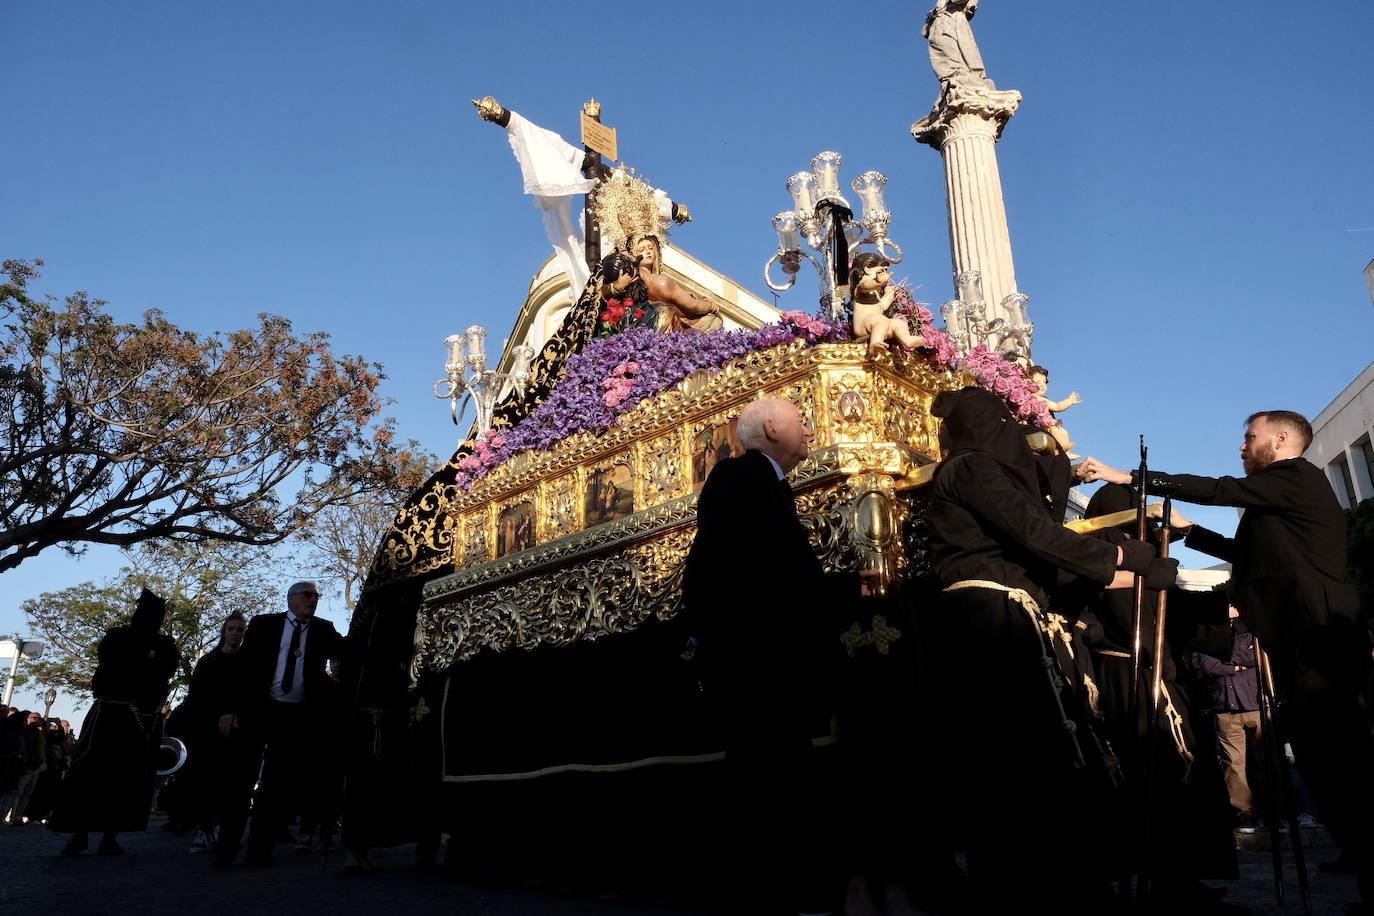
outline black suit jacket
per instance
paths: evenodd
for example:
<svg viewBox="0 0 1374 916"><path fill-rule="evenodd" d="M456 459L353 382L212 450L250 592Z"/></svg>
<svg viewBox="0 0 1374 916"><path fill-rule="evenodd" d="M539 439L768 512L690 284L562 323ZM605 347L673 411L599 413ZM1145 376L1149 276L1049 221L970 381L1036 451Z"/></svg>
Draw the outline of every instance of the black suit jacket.
<svg viewBox="0 0 1374 916"><path fill-rule="evenodd" d="M698 530L686 562L683 601L690 631L701 639L700 656L726 707L728 732L754 729L754 736L765 741L767 731L792 737L805 733L808 712L814 711L828 658L837 651L840 612L859 595L858 574L825 574L799 519L789 484L779 480L768 458L756 450L718 462L707 479L698 502Z"/></svg>
<svg viewBox="0 0 1374 916"><path fill-rule="evenodd" d="M242 650L245 656L244 674L247 684L243 704L247 709L260 708L271 701L271 687L276 674L276 665L287 614L283 612L256 615L249 623ZM312 618L308 627L303 656L298 663L295 676L303 678L304 697L302 703L321 712L336 694L336 686L325 670L327 660L341 657L345 640L330 622L317 616Z"/></svg>
<svg viewBox="0 0 1374 916"><path fill-rule="evenodd" d="M1358 616L1358 597L1346 580L1347 534L1343 512L1324 473L1302 457L1276 461L1254 474L1241 478L1150 473L1149 492L1199 504L1235 506L1245 510L1233 539L1196 525L1189 533L1186 545L1232 563L1233 600L1251 630L1264 642L1291 641L1313 627L1354 622Z"/></svg>

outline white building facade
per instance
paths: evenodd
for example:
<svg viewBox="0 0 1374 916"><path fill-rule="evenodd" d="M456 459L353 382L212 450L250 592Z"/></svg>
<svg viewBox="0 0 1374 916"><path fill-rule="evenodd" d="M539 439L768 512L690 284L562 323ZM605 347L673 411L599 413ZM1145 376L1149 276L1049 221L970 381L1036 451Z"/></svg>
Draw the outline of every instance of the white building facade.
<svg viewBox="0 0 1374 916"><path fill-rule="evenodd" d="M1324 469L1342 506L1349 509L1365 499L1374 498L1374 400L1374 363L1370 364L1313 420L1314 440L1305 455L1311 462Z"/></svg>

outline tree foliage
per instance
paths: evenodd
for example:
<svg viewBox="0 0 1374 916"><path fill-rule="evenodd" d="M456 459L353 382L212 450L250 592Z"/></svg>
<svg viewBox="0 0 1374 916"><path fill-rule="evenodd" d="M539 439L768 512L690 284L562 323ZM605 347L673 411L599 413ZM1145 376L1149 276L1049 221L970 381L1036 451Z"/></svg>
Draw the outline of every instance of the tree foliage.
<svg viewBox="0 0 1374 916"><path fill-rule="evenodd" d="M389 423L370 427L382 407L377 391L381 368L358 357L332 355L326 334L294 335L287 319L263 314L257 327L226 334L202 335L179 328L153 309L137 324L118 324L104 310L104 303L77 291L63 301L31 298L27 289L42 262L10 260L0 275L0 406L0 573L54 545L75 553L93 542L127 547L152 538L211 539L258 545L278 543L302 527L314 513L390 483L387 476L395 465Z"/></svg>
<svg viewBox="0 0 1374 916"><path fill-rule="evenodd" d="M140 589L145 586L168 600L164 629L176 642L182 658L171 688L174 692L187 684L197 659L216 644L223 619L235 610L248 618L261 611L283 608L287 582L270 549L222 541L180 542L147 543L126 553L129 563L115 576L103 582L84 582L22 603L32 636L48 643L42 659L25 665L26 673L39 683L71 693L88 694L97 659L96 648L108 628L128 621Z"/></svg>
<svg viewBox="0 0 1374 916"><path fill-rule="evenodd" d="M355 610L375 554L397 511L411 492L425 482L439 465L439 457L424 450L412 440L403 448L389 455L392 466L388 475L389 485L369 492L361 492L344 502L327 507L318 513L299 532L298 539L307 546L311 567L319 571L322 580L337 583L349 612Z"/></svg>

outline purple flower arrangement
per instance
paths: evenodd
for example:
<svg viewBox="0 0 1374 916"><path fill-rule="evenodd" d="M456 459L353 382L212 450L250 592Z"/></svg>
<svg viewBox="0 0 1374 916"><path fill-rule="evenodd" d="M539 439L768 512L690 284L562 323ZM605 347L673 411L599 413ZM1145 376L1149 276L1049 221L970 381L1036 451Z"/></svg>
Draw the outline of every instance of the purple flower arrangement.
<svg viewBox="0 0 1374 916"><path fill-rule="evenodd" d="M929 309L915 300L906 285L896 285L892 311L893 315L903 315L917 323L916 332L924 337L930 357L937 364L955 371L962 369L972 375L981 386L1004 398L1018 420L1031 423L1046 430L1057 424L1035 384L1031 382L1025 368L980 344L961 359L953 341L946 332L933 326L934 318Z"/></svg>
<svg viewBox="0 0 1374 916"><path fill-rule="evenodd" d="M1004 358L1001 354L990 351L986 345L980 344L968 353L961 361L961 367L975 378L980 385L1006 400L1017 419L1029 422L1043 429L1049 429L1057 424L1038 388L1028 377L1023 367Z"/></svg>
<svg viewBox="0 0 1374 916"><path fill-rule="evenodd" d="M548 449L573 434L606 430L643 401L669 389L697 372L715 370L744 354L802 340L806 345L853 340L848 324L794 310L782 313L779 322L751 330L661 334L649 327L632 327L611 336L595 339L567 361L563 375L545 401L512 429L486 431L475 440L472 452L460 459L456 485L465 489L501 463L524 451ZM921 353L940 367L971 372L981 385L1005 398L1018 417L1046 428L1056 423L1022 368L980 345L961 360L950 337L934 325L933 314L899 286L893 311L915 320L928 345Z"/></svg>
<svg viewBox="0 0 1374 916"><path fill-rule="evenodd" d="M914 299L908 287L904 283L894 284L894 296L889 317L903 316L916 325L914 332L922 336L926 342L926 347L937 364L952 369L958 369L958 352L952 339L942 330L934 327L934 317L931 311L923 304Z"/></svg>
<svg viewBox="0 0 1374 916"><path fill-rule="evenodd" d="M595 339L567 361L563 375L544 402L513 428L503 431L491 430L476 438L472 452L460 460L456 484L464 490L495 467L521 452L549 448L575 433L605 430L644 400L667 390L698 371L718 369L729 361L751 352L801 340L808 345L849 340L852 336L847 325L797 311L783 313L780 322L756 329L689 333L661 334L651 328L633 327L612 336Z"/></svg>

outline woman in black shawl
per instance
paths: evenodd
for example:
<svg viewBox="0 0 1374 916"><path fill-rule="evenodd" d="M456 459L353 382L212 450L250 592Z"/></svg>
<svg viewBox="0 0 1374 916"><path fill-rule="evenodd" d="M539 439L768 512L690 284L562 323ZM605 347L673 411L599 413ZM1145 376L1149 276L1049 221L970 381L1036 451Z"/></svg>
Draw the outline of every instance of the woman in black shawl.
<svg viewBox="0 0 1374 916"><path fill-rule="evenodd" d="M241 650L246 632L246 620L242 614L233 611L223 622L218 643L197 662L191 678L187 699L190 715L187 765L180 775L189 787L191 811L197 831L192 844L192 851L208 851L217 838L221 818L243 793L238 788L252 785L255 765L250 745L230 710L238 708L240 701L250 690L250 673ZM246 809L247 798L241 801Z"/></svg>
<svg viewBox="0 0 1374 916"><path fill-rule="evenodd" d="M165 613L165 600L144 588L128 625L112 627L99 644L97 669L92 679L93 704L83 723L79 742L48 827L52 830L74 834L61 852L72 856L87 849L89 831L100 830L104 835L97 852L111 855L124 852L116 841L116 833L146 830L155 778L155 760L162 733L162 707L179 657L174 641L160 631Z"/></svg>
<svg viewBox="0 0 1374 916"><path fill-rule="evenodd" d="M942 420L941 440L946 456L933 481L928 520L931 564L942 591L936 621L946 661L953 763L961 781L968 818L970 880L983 906L1033 910L1038 903L1059 912L1097 909L1108 891L1105 872L1095 873L1088 854L1097 834L1088 825L1097 795L1112 783L1110 760L1094 739L1089 708L1095 688L1085 661L1069 650L1074 623L1047 612L1050 595L1062 572L1104 586L1125 587L1132 579L1117 567L1147 572L1158 563L1157 578L1171 580L1169 561L1157 561L1148 545L1115 546L1071 532L1055 521L1040 488L1032 454L1019 427L1000 398L978 387L938 395L931 412Z"/></svg>

